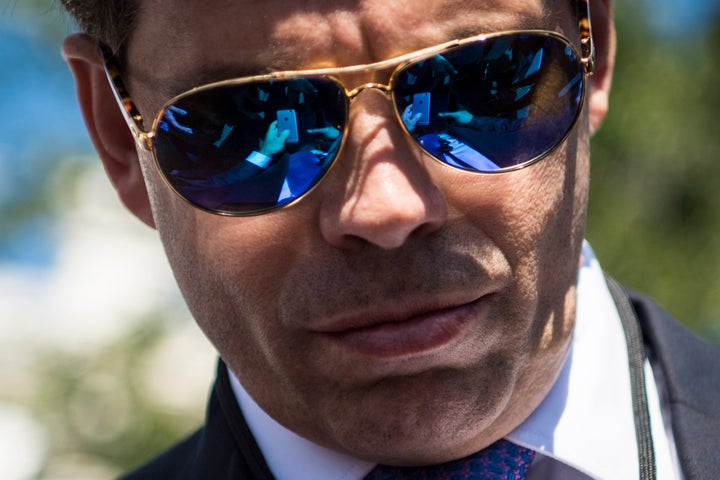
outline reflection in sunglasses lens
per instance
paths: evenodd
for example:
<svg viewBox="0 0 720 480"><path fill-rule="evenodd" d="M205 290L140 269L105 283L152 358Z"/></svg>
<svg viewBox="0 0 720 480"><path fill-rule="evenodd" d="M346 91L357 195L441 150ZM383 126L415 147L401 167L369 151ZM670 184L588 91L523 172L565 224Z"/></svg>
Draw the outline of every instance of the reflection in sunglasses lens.
<svg viewBox="0 0 720 480"><path fill-rule="evenodd" d="M519 34L496 37L459 46L425 60L408 65L396 75L394 98L406 129L430 154L448 164L468 170L490 172L517 166L541 157L561 143L574 124L580 109L583 92L583 76L582 65L572 49L557 37L534 34Z"/></svg>
<svg viewBox="0 0 720 480"><path fill-rule="evenodd" d="M208 210L233 213L259 213L288 203L312 188L326 172L338 151L345 126L346 99L341 87L334 82L323 78L295 79L221 86L198 91L181 98L165 109L158 124L155 146L159 165L172 187L195 205Z"/></svg>
<svg viewBox="0 0 720 480"><path fill-rule="evenodd" d="M346 129L349 101L341 84L327 77L309 76L249 82L230 82L198 89L180 97L162 111L156 124L154 144L156 161L169 184L183 197L198 207L215 212L233 214L252 214L264 212L286 204L306 193L324 176L337 155ZM491 37L453 47L431 57L405 64L392 76L393 100L406 130L432 156L449 165L470 171L495 172L527 164L544 156L562 142L573 126L581 108L584 90L583 66L574 51L564 40L549 34L519 33Z"/></svg>

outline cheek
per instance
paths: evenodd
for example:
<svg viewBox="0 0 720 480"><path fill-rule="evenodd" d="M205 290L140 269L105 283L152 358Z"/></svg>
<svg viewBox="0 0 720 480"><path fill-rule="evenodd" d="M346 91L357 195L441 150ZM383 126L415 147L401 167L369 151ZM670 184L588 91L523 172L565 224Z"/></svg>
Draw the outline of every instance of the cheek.
<svg viewBox="0 0 720 480"><path fill-rule="evenodd" d="M300 235L301 226L308 224L302 209L292 208L267 215L243 218L224 217L203 212L192 207L162 184L152 190L156 224L178 284L187 304L197 323L235 373L242 376L246 382L274 378L278 364L286 360L287 350L278 350L277 343L288 344L287 338L293 334L278 323L278 299L287 287L289 274L293 271L300 255L307 251L308 235Z"/></svg>
<svg viewBox="0 0 720 480"><path fill-rule="evenodd" d="M502 251L514 269L529 262L536 263L545 257L561 254L566 257L578 250L584 227L584 213L587 199L587 158L578 157L575 141L570 141L562 146L551 155L533 165L517 171L496 175L474 175L462 172L453 174L444 188L452 212L481 231Z"/></svg>
<svg viewBox="0 0 720 480"><path fill-rule="evenodd" d="M512 272L512 278L501 297L499 311L515 311L526 325L527 342L522 342L527 351L541 351L564 341L569 333L574 316L574 289L583 237L589 173L588 156L577 145L586 145L582 133L572 137L550 156L527 168L501 175L472 176L462 173L451 180L451 185L445 188L454 213L464 219L490 239L504 257Z"/></svg>

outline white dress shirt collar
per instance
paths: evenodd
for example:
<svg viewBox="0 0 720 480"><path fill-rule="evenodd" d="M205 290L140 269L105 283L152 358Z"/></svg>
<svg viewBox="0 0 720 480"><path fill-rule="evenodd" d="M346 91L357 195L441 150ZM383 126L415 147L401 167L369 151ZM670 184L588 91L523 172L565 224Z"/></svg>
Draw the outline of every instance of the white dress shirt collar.
<svg viewBox="0 0 720 480"><path fill-rule="evenodd" d="M627 353L623 329L611 296L606 286L604 276L590 247L586 244L583 249L583 258L578 285L576 319L573 344L559 376L549 394L528 419L506 438L512 441L526 446L562 462L594 478L620 479L637 477L638 467Z"/></svg>
<svg viewBox="0 0 720 480"><path fill-rule="evenodd" d="M274 476L279 480L305 479L324 480L360 480L376 465L359 460L318 445L298 435L282 426L259 407L241 385L233 373L229 371L231 385L245 417L246 421L256 440Z"/></svg>

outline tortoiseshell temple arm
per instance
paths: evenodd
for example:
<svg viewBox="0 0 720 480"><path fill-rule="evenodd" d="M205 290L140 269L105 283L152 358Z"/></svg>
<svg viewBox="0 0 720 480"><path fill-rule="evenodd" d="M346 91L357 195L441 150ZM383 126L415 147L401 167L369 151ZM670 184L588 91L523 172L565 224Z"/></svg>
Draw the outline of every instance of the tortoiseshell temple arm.
<svg viewBox="0 0 720 480"><path fill-rule="evenodd" d="M581 61L585 64L587 74L591 76L594 72L595 66L595 53L592 35L591 22L591 18L589 0L578 0L577 7L578 7L579 27L581 46Z"/></svg>
<svg viewBox="0 0 720 480"><path fill-rule="evenodd" d="M123 82L118 62L109 47L102 45L99 45L103 58L105 71L115 97L118 103L122 108L122 112L129 127L138 144L145 150L149 151L152 150L152 144L151 135L144 130L143 125L143 118L130 96Z"/></svg>

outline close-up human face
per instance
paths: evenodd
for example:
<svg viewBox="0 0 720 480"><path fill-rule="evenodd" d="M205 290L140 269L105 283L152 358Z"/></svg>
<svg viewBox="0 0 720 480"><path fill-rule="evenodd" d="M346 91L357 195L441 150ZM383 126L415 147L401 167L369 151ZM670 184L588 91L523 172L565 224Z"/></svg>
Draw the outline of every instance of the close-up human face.
<svg viewBox="0 0 720 480"><path fill-rule="evenodd" d="M284 207L258 215L242 217L215 215L185 202L161 177L150 153L138 150L152 213L180 287L197 322L256 402L283 425L318 443L366 459L388 463L436 463L476 451L511 431L537 406L552 385L567 352L575 308L575 287L587 199L589 126L586 110L569 136L546 157L524 168L491 175L468 171L438 162L403 130L390 99L378 89L365 89L351 100L343 145L332 167L310 193ZM399 1L391 0L290 2L275 0L263 2L230 1L208 8L205 2L185 0L168 9L167 2L143 0L126 52L123 78L142 116L151 120L167 100L194 86L235 77L279 71L337 67L374 63L468 35L520 29L543 29L563 34L580 51L577 16L568 1ZM393 70L359 70L336 75L349 88L369 83L386 84ZM271 147L271 137L257 138L260 153Z"/></svg>

